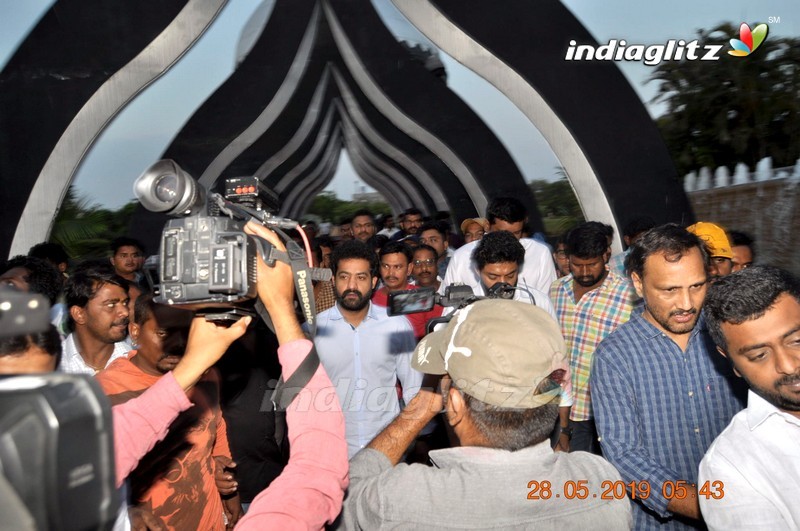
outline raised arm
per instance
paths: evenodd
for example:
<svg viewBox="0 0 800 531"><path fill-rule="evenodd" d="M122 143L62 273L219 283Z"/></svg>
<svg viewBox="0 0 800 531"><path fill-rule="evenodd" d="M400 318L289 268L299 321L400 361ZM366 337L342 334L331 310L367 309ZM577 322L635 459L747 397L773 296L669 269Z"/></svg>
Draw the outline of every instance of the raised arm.
<svg viewBox="0 0 800 531"><path fill-rule="evenodd" d="M323 367L320 364L312 378L287 409L287 420L291 451L290 460L279 477L255 498L247 513L240 521L236 529L322 529L326 522L332 522L340 511L348 480L347 444L344 435L344 420L335 390ZM270 315L280 344L278 354L285 380L290 377L312 348L312 343L305 339L294 312L292 275L288 265L278 262L273 268L258 260L259 296ZM259 235L281 250L285 248L275 233L259 225L251 223L246 226L246 232Z"/></svg>

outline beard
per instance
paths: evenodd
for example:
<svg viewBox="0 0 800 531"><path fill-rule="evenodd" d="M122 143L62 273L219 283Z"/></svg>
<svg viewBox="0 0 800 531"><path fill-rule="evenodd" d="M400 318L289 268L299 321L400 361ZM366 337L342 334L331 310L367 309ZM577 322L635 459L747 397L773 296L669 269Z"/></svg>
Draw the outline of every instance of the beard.
<svg viewBox="0 0 800 531"><path fill-rule="evenodd" d="M773 387L769 389L756 385L746 378L745 380L753 391L774 406L782 410L795 412L800 411L800 397L796 394L792 395L791 391L782 392L781 387L796 384L800 381L800 373L792 375L786 375L774 382Z"/></svg>
<svg viewBox="0 0 800 531"><path fill-rule="evenodd" d="M674 334L686 334L691 332L694 328L699 317L699 312L697 308L692 308L688 310L674 310L668 313L654 311L645 300L645 307L647 311L660 326L667 331ZM677 316L686 316L691 314L693 318L686 322L675 322L670 319Z"/></svg>
<svg viewBox="0 0 800 531"><path fill-rule="evenodd" d="M590 275L577 277L575 276L572 276L576 283L583 287L589 287L593 286L598 283L604 278L605 274L598 276L592 276Z"/></svg>
<svg viewBox="0 0 800 531"><path fill-rule="evenodd" d="M336 293L337 302L338 302L340 306L349 311L359 311L365 308L369 303L372 296L372 290L365 294L364 294L357 290L346 290L342 293ZM355 295L356 297L347 298L350 295Z"/></svg>

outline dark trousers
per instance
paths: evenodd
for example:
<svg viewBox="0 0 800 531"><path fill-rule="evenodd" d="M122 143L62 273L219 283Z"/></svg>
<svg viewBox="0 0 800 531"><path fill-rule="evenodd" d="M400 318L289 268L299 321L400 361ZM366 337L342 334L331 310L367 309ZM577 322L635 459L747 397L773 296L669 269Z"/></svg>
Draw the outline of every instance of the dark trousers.
<svg viewBox="0 0 800 531"><path fill-rule="evenodd" d="M570 442L570 452L579 451L589 452L598 455L602 455L594 420L580 421L574 421L570 420L570 425L573 429L573 433Z"/></svg>

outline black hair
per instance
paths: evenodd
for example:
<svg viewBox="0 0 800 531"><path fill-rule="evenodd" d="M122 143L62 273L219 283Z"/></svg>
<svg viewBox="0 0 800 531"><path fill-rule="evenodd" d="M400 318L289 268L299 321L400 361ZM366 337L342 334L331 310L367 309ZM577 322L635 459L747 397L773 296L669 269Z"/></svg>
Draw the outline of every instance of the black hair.
<svg viewBox="0 0 800 531"><path fill-rule="evenodd" d="M626 223L623 229L623 235L632 238L656 226L656 222L650 216L636 216Z"/></svg>
<svg viewBox="0 0 800 531"><path fill-rule="evenodd" d="M750 235L744 232L732 230L727 232L731 246L731 247L740 246L747 246L750 250L754 261L756 254L754 240Z"/></svg>
<svg viewBox="0 0 800 531"><path fill-rule="evenodd" d="M488 264L511 262L521 265L524 261L525 249L512 233L505 231L499 231L486 234L479 242L472 253L472 258L476 263L478 270L482 270Z"/></svg>
<svg viewBox="0 0 800 531"><path fill-rule="evenodd" d="M152 294L142 294L135 300L132 319L137 325L141 326L153 316L155 305Z"/></svg>
<svg viewBox="0 0 800 531"><path fill-rule="evenodd" d="M602 231L604 235L608 238L613 238L614 234L614 229L611 225L607 224L597 221L588 221L583 224L594 226L599 230Z"/></svg>
<svg viewBox="0 0 800 531"><path fill-rule="evenodd" d="M60 361L62 350L62 343L57 330L51 323L45 331L24 335L8 337L0 337L0 357L7 356L17 356L21 355L31 347L38 347L46 353L56 358L56 368Z"/></svg>
<svg viewBox="0 0 800 531"><path fill-rule="evenodd" d="M340 219L339 225L349 224L352 223L352 217L345 217Z"/></svg>
<svg viewBox="0 0 800 531"><path fill-rule="evenodd" d="M423 215L422 211L417 208L413 207L406 209L403 213L403 217L410 215L416 215L423 216Z"/></svg>
<svg viewBox="0 0 800 531"><path fill-rule="evenodd" d="M379 262L376 254L373 249L366 243L353 239L355 240L346 240L333 249L331 257L331 268L334 276L337 274L339 261L350 259L361 259L366 260L369 264L370 273L372 277L377 277L379 273Z"/></svg>
<svg viewBox="0 0 800 531"><path fill-rule="evenodd" d="M788 294L800 303L800 280L789 272L772 266L754 266L729 275L721 277L710 286L703 306L708 330L715 343L723 350L727 351L727 344L721 330L722 323L739 324L762 317L781 295Z"/></svg>
<svg viewBox="0 0 800 531"><path fill-rule="evenodd" d="M42 242L31 247L28 253L29 256L42 259L47 260L56 265L69 262L69 256L60 244L49 242Z"/></svg>
<svg viewBox="0 0 800 531"><path fill-rule="evenodd" d="M141 242L133 238L125 236L115 238L110 245L112 256L116 254L121 247L127 246L131 246L135 247L139 250L141 254L145 254L145 249Z"/></svg>
<svg viewBox="0 0 800 531"><path fill-rule="evenodd" d="M411 263L413 260L413 251L408 245L400 241L389 241L380 248L379 255L381 257L391 254L400 253L404 255L407 259L407 263Z"/></svg>
<svg viewBox="0 0 800 531"><path fill-rule="evenodd" d="M432 247L428 245L424 244L420 244L413 250L413 254L420 250L426 250L431 252L438 261L439 256L436 250Z"/></svg>
<svg viewBox="0 0 800 531"><path fill-rule="evenodd" d="M351 220L355 219L356 217L363 216L367 216L371 219L374 224L375 220L375 217L373 213L367 209L360 209L353 214Z"/></svg>
<svg viewBox="0 0 800 531"><path fill-rule="evenodd" d="M607 252L608 248L607 234L595 223L587 222L581 224L569 232L566 243L568 254L581 259L586 259L595 258L603 255Z"/></svg>
<svg viewBox="0 0 800 531"><path fill-rule="evenodd" d="M29 291L33 293L37 293L46 297L51 305L55 303L63 287L63 278L55 266L46 260L30 256L19 255L14 257L5 263L0 271L0 275L16 267L25 268L28 272L25 279L29 286Z"/></svg>
<svg viewBox="0 0 800 531"><path fill-rule="evenodd" d="M642 234L630 248L628 255L625 260L625 272L630 277L634 272L642 279L644 275L644 265L648 257L657 253L663 253L668 261L674 262L680 260L682 256L693 248L699 248L704 266L708 269L710 257L708 249L702 240L682 227L673 223L669 223L651 229Z"/></svg>
<svg viewBox="0 0 800 531"><path fill-rule="evenodd" d="M88 301L92 299L103 285L108 284L119 286L127 293L129 282L115 273L112 266L105 261L101 263L94 261L87 261L76 266L75 270L66 283L65 292L66 303L68 308L74 306L85 307ZM74 323L70 314L68 312L68 327L73 330Z"/></svg>
<svg viewBox="0 0 800 531"><path fill-rule="evenodd" d="M523 204L518 199L511 197L499 197L491 200L486 209L486 218L491 225L494 224L496 219L502 220L508 223L515 223L524 221L527 216L527 211Z"/></svg>
<svg viewBox="0 0 800 531"><path fill-rule="evenodd" d="M443 239L447 239L447 230L446 226L439 221L430 221L425 223L419 228L418 233L420 235L424 232L430 230L435 230L440 233Z"/></svg>
<svg viewBox="0 0 800 531"><path fill-rule="evenodd" d="M384 234L375 234L366 242L374 249L380 250L389 240L389 237Z"/></svg>
<svg viewBox="0 0 800 531"><path fill-rule="evenodd" d="M316 257L317 263L321 263L322 259L322 247L333 249L334 247L334 243L332 239L326 235L322 235L324 236L319 236L314 239L312 247L312 251L314 252Z"/></svg>

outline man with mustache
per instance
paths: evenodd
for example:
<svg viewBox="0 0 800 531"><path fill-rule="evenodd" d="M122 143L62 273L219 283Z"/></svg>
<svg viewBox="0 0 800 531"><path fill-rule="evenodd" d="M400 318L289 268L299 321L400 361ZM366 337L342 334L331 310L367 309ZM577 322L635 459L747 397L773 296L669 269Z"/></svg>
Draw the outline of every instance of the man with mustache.
<svg viewBox="0 0 800 531"><path fill-rule="evenodd" d="M600 454L589 392L589 378L594 352L600 342L622 324L628 321L634 305L633 294L627 279L608 269L607 235L595 224L583 223L570 232L566 241L566 249L570 274L555 281L551 286L550 294L564 338L568 348L573 391L575 397L567 419L562 418L559 444L563 448Z"/></svg>
<svg viewBox="0 0 800 531"><path fill-rule="evenodd" d="M709 290L705 311L709 330L719 353L727 359L749 387L747 408L736 415L728 426L713 443L700 465L698 485L708 493L698 498L708 529L758 528L763 529L800 529L800 447L797 443L800 438L800 281L788 272L769 266L755 266L718 280Z"/></svg>
<svg viewBox="0 0 800 531"><path fill-rule="evenodd" d="M388 295L392 292L416 288L408 281L413 269L413 250L403 242L390 241L383 245L378 253L379 257L381 285L373 294L372 299L374 303L384 307L388 306Z"/></svg>
<svg viewBox="0 0 800 531"><path fill-rule="evenodd" d="M69 311L68 325L72 332L62 343L63 352L60 367L63 372L72 373L95 374L106 367L117 358L125 357L130 350L130 346L126 341L129 320L128 295L128 284L126 280L116 275L110 265L97 263L78 266L66 285L66 303Z"/></svg>
<svg viewBox="0 0 800 531"><path fill-rule="evenodd" d="M709 253L699 238L674 223L648 230L632 246L625 263L637 293L643 300L643 308L601 342L595 353L590 379L591 400L603 454L620 472L627 485L635 481L634 529L703 529L698 502L697 473L699 463L709 446L743 405L743 394L730 367L716 353L700 313L707 289ZM640 497L642 484L649 487L649 498Z"/></svg>
<svg viewBox="0 0 800 531"><path fill-rule="evenodd" d="M334 249L331 262L337 304L318 315L315 342L320 360L336 388L344 415L349 458L353 456L399 413L400 407L396 385L399 379L404 402L408 403L417 393L423 376L410 366L410 358L415 345L413 330L408 320L404 316L389 317L386 308L370 301L377 282L379 264L377 255L368 245L355 239L342 243Z"/></svg>

